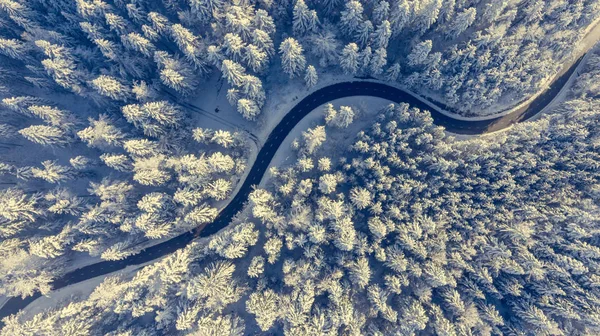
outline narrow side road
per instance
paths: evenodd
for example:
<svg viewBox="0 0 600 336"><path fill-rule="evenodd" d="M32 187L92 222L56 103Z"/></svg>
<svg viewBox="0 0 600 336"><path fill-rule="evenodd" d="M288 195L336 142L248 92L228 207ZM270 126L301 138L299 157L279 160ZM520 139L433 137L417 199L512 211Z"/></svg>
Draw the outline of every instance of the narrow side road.
<svg viewBox="0 0 600 336"><path fill-rule="evenodd" d="M407 103L412 107L430 111L435 124L445 127L448 131L459 134L483 134L500 130L533 117L549 104L567 82L581 61L580 57L561 77L556 79L549 89L528 105L510 114L494 119L479 121L458 120L443 114L434 107L417 98L408 92L385 84L367 81L356 81L334 84L317 90L296 104L272 131L258 154L255 162L242 186L229 204L220 212L215 221L203 227L196 229L196 234L187 232L162 243L145 249L140 253L119 261L105 261L74 270L55 280L52 284L53 289L59 289L92 278L120 270L130 265L138 265L159 258L185 246L196 237L207 237L225 228L242 208L254 186L258 184L264 175L274 155L285 138L300 120L313 110L323 104L336 99L353 96L371 96L385 99L398 103ZM20 297L10 298L0 310L0 318L16 313L42 295L37 293L24 299Z"/></svg>

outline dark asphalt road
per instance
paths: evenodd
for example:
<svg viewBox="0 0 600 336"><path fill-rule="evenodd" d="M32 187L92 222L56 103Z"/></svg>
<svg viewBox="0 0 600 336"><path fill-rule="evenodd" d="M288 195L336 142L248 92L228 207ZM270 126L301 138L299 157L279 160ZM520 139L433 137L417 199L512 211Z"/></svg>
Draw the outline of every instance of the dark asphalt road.
<svg viewBox="0 0 600 336"><path fill-rule="evenodd" d="M566 83L581 60L581 57L564 75L554 81L549 89L527 106L505 116L485 121L465 121L452 118L441 113L436 109L404 91L384 84L366 81L347 82L331 85L318 90L298 102L273 130L257 156L257 158L241 188L232 200L220 213L215 221L204 227L196 230L196 234L187 232L160 244L147 248L138 254L119 261L105 261L74 270L55 280L52 284L53 289L59 289L92 278L119 270L131 265L138 265L153 260L171 253L185 246L197 236L204 237L210 236L227 226L231 220L243 207L252 188L260 182L272 158L287 135L301 119L314 109L327 102L340 98L352 96L370 96L382 98L398 103L407 103L414 107L430 111L435 124L443 126L450 132L461 134L482 134L503 129L515 123L529 119L548 105ZM14 297L8 300L0 310L0 318L16 313L42 295L38 293L26 298Z"/></svg>

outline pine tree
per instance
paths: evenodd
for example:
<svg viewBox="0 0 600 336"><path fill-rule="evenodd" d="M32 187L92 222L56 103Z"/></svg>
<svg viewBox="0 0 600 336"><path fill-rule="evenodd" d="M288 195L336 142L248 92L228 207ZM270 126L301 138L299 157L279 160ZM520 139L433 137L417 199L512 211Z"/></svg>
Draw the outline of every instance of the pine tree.
<svg viewBox="0 0 600 336"><path fill-rule="evenodd" d="M210 139L210 141L221 146L225 148L229 148L233 146L235 142L234 138L230 132L228 131L220 130L216 130L218 131L215 131ZM196 139L196 132L194 132L194 135Z"/></svg>
<svg viewBox="0 0 600 336"><path fill-rule="evenodd" d="M340 22L341 30L348 35L354 35L358 30L360 26L363 22L363 12L364 10L362 5L359 1L351 0L346 2L344 10L341 11Z"/></svg>
<svg viewBox="0 0 600 336"><path fill-rule="evenodd" d="M208 21L212 16L214 12L220 10L223 5L223 0L189 0L190 7L192 8L193 13L197 15L200 20L204 22Z"/></svg>
<svg viewBox="0 0 600 336"><path fill-rule="evenodd" d="M350 43L344 48L340 57L340 64L343 70L346 74L353 75L357 73L359 68L359 61L358 46L354 43Z"/></svg>
<svg viewBox="0 0 600 336"><path fill-rule="evenodd" d="M273 19L266 10L262 9L256 10L253 22L256 29L261 30L271 35L275 33L276 27Z"/></svg>
<svg viewBox="0 0 600 336"><path fill-rule="evenodd" d="M277 294L270 289L260 292L255 292L251 294L246 302L246 310L251 314L255 315L256 323L258 324L262 331L266 331L270 329L281 313L279 309Z"/></svg>
<svg viewBox="0 0 600 336"><path fill-rule="evenodd" d="M28 222L33 222L36 218L44 213L43 209L41 207L37 207L39 195L34 194L30 195L25 194L22 190L14 188L7 188L9 189L0 190L0 217L19 225L22 226ZM0 233L3 237L7 237L5 230L9 228L9 225L5 225L5 221L0 228Z"/></svg>
<svg viewBox="0 0 600 336"><path fill-rule="evenodd" d="M97 120L89 118L90 126L78 132L77 135L91 147L102 148L109 146L119 146L125 137L125 135L116 127L112 123L112 122L108 116L104 114L100 114Z"/></svg>
<svg viewBox="0 0 600 336"><path fill-rule="evenodd" d="M316 29L318 22L317 14L315 10L309 10L307 5L305 4L304 0L297 0L293 10L293 31L296 36L302 36L309 32L313 32Z"/></svg>
<svg viewBox="0 0 600 336"><path fill-rule="evenodd" d="M207 60L209 64L211 64L219 69L221 68L221 65L225 57L222 52L222 48L219 46L211 45L207 47L206 52L206 60Z"/></svg>
<svg viewBox="0 0 600 336"><path fill-rule="evenodd" d="M323 174L319 179L319 190L324 194L330 194L336 191L337 186L339 182L341 182L339 175L335 174Z"/></svg>
<svg viewBox="0 0 600 336"><path fill-rule="evenodd" d="M427 40L421 42L413 47L411 53L407 56L408 62L409 60L409 65L414 66L422 64L425 62L432 48L432 40Z"/></svg>
<svg viewBox="0 0 600 336"><path fill-rule="evenodd" d="M133 179L142 185L157 186L163 185L172 178L169 171L165 170L165 156L161 154L146 158L136 158L133 164L134 175Z"/></svg>
<svg viewBox="0 0 600 336"><path fill-rule="evenodd" d="M337 64L339 60L339 56L340 42L336 38L334 33L330 30L324 30L326 31L316 34L312 34L308 39L311 47L309 52L319 58L319 63L323 68L331 64Z"/></svg>
<svg viewBox="0 0 600 336"><path fill-rule="evenodd" d="M334 107L331 103L329 103L325 105L324 111L325 121L328 126L333 125L335 121L337 116L337 112Z"/></svg>
<svg viewBox="0 0 600 336"><path fill-rule="evenodd" d="M206 194L217 201L226 199L232 188L231 182L223 179L217 179L209 184L207 189Z"/></svg>
<svg viewBox="0 0 600 336"><path fill-rule="evenodd" d="M244 55L243 60L252 71L256 72L260 72L264 69L268 62L268 56L266 52L262 50L258 47L251 44L246 47Z"/></svg>
<svg viewBox="0 0 600 336"><path fill-rule="evenodd" d="M121 260L125 259L129 256L139 253L138 249L131 247L129 241L119 242L111 246L104 251L101 255L101 259L110 261Z"/></svg>
<svg viewBox="0 0 600 336"><path fill-rule="evenodd" d="M214 220L218 213L217 209L211 207L205 204L195 208L191 211L185 216L185 220L195 225L199 225L208 223Z"/></svg>
<svg viewBox="0 0 600 336"><path fill-rule="evenodd" d="M318 76L315 68L311 65L309 65L306 70L306 73L304 78L307 88L311 89L313 87L317 84L318 78Z"/></svg>
<svg viewBox="0 0 600 336"><path fill-rule="evenodd" d="M419 18L419 20L416 24L420 31L424 32L430 28L438 19L438 16L442 7L442 0L435 0L427 2L423 9Z"/></svg>
<svg viewBox="0 0 600 336"><path fill-rule="evenodd" d="M33 105L26 108L30 113L40 118L49 124L53 126L58 127L63 129L67 129L72 126L75 121L73 116L67 111L61 110L57 108L45 105Z"/></svg>
<svg viewBox="0 0 600 336"><path fill-rule="evenodd" d="M360 52L358 56L359 72L362 73L368 74L369 72L370 67L373 54L370 46L367 46L365 49Z"/></svg>
<svg viewBox="0 0 600 336"><path fill-rule="evenodd" d="M76 60L71 55L73 54L71 50L59 45L53 44L44 40L38 40L34 42L36 46L43 50L45 55L49 57L49 58L42 61L42 64L47 73L53 78L56 83L64 88L69 89L75 93L80 94L85 91L82 79L86 77L84 71L78 68Z"/></svg>
<svg viewBox="0 0 600 336"><path fill-rule="evenodd" d="M186 62L178 58L171 57L168 53L161 51L154 52L154 59L158 66L160 73L161 82L168 87L175 90L181 94L186 95L195 90L198 84L192 67ZM197 70L201 70L199 67Z"/></svg>
<svg viewBox="0 0 600 336"><path fill-rule="evenodd" d="M261 81L258 77L249 75L244 75L242 79L241 85L243 93L250 99L255 101L260 108L266 99L266 96Z"/></svg>
<svg viewBox="0 0 600 336"><path fill-rule="evenodd" d="M154 54L155 50L155 46L151 43L152 42L139 34L134 32L126 35L121 36L121 41L125 48L136 51L149 58Z"/></svg>
<svg viewBox="0 0 600 336"><path fill-rule="evenodd" d="M366 287L370 280L371 275L371 271L369 265L368 259L363 257L362 257L353 262L349 266L349 276L352 283L362 289Z"/></svg>
<svg viewBox="0 0 600 336"><path fill-rule="evenodd" d="M477 12L475 8L471 7L459 13L457 13L455 17L447 26L445 33L448 38L457 38L461 34L475 22Z"/></svg>
<svg viewBox="0 0 600 336"><path fill-rule="evenodd" d="M370 41L373 36L374 31L374 27L371 21L367 20L361 23L356 31L355 36L355 40L363 47L369 45Z"/></svg>
<svg viewBox="0 0 600 336"><path fill-rule="evenodd" d="M69 167L65 166L58 165L56 161L47 160L42 162L43 169L35 167L31 169L31 171L34 177L42 179L50 183L56 183L63 182L73 177L73 172Z"/></svg>
<svg viewBox="0 0 600 336"><path fill-rule="evenodd" d="M30 141L39 144L46 146L50 146L63 147L71 141L64 131L59 128L52 126L39 125L35 125L19 130L18 133Z"/></svg>
<svg viewBox="0 0 600 336"><path fill-rule="evenodd" d="M127 172L131 171L132 167L131 160L126 155L120 154L113 154L105 153L100 156L100 158L107 166L119 171L123 172Z"/></svg>
<svg viewBox="0 0 600 336"><path fill-rule="evenodd" d="M265 261L264 257L260 256L257 256L253 257L249 266L248 267L247 273L250 278L256 278L263 274L265 265Z"/></svg>
<svg viewBox="0 0 600 336"><path fill-rule="evenodd" d="M284 72L288 74L290 78L293 78L301 73L304 69L306 65L306 61L303 53L303 49L301 45L294 38L288 38L282 42L279 49L281 54L282 61L282 65Z"/></svg>
<svg viewBox="0 0 600 336"><path fill-rule="evenodd" d="M399 0L393 2L390 14L390 20L392 27L392 36L398 36L406 26L409 22L411 18L411 8L409 4L408 0Z"/></svg>
<svg viewBox="0 0 600 336"><path fill-rule="evenodd" d="M375 6L373 10L373 14L372 14L374 22L379 25L380 24L384 21L389 19L390 7L390 3L384 0L380 0Z"/></svg>
<svg viewBox="0 0 600 336"><path fill-rule="evenodd" d="M260 112L260 110L258 106L254 101L247 99L242 98L237 101L237 108L239 113L245 118L253 121Z"/></svg>
<svg viewBox="0 0 600 336"><path fill-rule="evenodd" d="M384 68L387 63L387 52L385 48L380 48L375 51L374 55L371 60L370 66L370 70L371 74L376 75L378 75L382 73Z"/></svg>
<svg viewBox="0 0 600 336"><path fill-rule="evenodd" d="M6 39L2 38L0 41L0 54L7 56L16 60L25 60L27 50L27 46L18 39Z"/></svg>
<svg viewBox="0 0 600 336"><path fill-rule="evenodd" d="M245 69L239 64L233 61L229 60L224 60L221 67L222 77L226 79L230 85L240 86L242 82L242 79L245 74Z"/></svg>
<svg viewBox="0 0 600 336"><path fill-rule="evenodd" d="M256 46L266 53L269 57L275 54L275 50L274 45L272 39L267 32L257 29L252 32L252 44Z"/></svg>
<svg viewBox="0 0 600 336"><path fill-rule="evenodd" d="M391 29L391 25L389 21L385 20L378 26L372 37L373 41L373 46L376 48L387 48L388 44L390 38L392 33Z"/></svg>
<svg viewBox="0 0 600 336"><path fill-rule="evenodd" d="M243 52L246 47L246 45L240 37L235 34L229 33L224 36L224 40L222 46L224 48L225 54L235 62L239 62L242 58Z"/></svg>
<svg viewBox="0 0 600 336"><path fill-rule="evenodd" d="M79 155L81 156L72 157L69 161L72 167L77 170L84 170L88 168L92 163L92 160L87 157Z"/></svg>
<svg viewBox="0 0 600 336"><path fill-rule="evenodd" d="M326 139L326 132L324 126L319 126L309 129L301 134L306 142L306 150L308 154L312 154L319 147L323 144Z"/></svg>
<svg viewBox="0 0 600 336"><path fill-rule="evenodd" d="M347 128L353 121L355 117L355 113L353 109L351 107L347 106L340 106L340 109L335 118L332 122L338 127L343 128Z"/></svg>
<svg viewBox="0 0 600 336"><path fill-rule="evenodd" d="M130 96L130 88L120 82L115 78L110 76L102 75L92 81L92 85L96 90L99 93L112 99L126 101Z"/></svg>
<svg viewBox="0 0 600 336"><path fill-rule="evenodd" d="M399 76L401 72L401 67L399 63L394 63L392 66L387 69L385 76L385 80L390 82L394 82L397 81Z"/></svg>

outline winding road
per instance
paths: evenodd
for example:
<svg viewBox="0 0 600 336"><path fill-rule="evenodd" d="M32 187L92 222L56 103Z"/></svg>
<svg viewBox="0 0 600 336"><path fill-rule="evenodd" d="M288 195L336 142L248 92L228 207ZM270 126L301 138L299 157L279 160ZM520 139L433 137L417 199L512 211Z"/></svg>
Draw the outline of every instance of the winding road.
<svg viewBox="0 0 600 336"><path fill-rule="evenodd" d="M104 261L77 269L58 278L52 284L53 289L59 289L86 280L120 270L131 265L139 265L169 254L191 242L196 237L207 237L226 227L232 219L242 208L254 186L259 184L273 157L285 138L300 120L317 107L332 100L352 96L371 96L385 99L398 103L407 103L414 107L430 111L435 124L445 127L448 131L459 134L482 134L503 129L532 117L544 109L558 94L573 74L582 60L583 56L573 63L568 70L553 82L551 86L528 105L514 112L495 119L480 121L468 121L455 119L443 114L435 107L418 98L411 93L385 84L368 81L354 81L335 84L317 90L296 104L272 131L257 156L256 160L242 186L227 206L220 212L215 221L202 228L198 228L195 233L187 232L162 243L146 248L140 253L119 261ZM38 293L24 299L17 297L10 298L0 310L0 318L16 313L42 295Z"/></svg>

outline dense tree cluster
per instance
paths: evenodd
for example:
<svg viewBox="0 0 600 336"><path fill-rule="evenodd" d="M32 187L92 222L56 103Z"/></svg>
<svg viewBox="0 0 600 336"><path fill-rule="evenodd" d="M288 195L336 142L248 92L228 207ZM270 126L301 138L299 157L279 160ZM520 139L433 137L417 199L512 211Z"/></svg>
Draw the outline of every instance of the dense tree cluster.
<svg viewBox="0 0 600 336"><path fill-rule="evenodd" d="M359 133L342 157L334 163L324 150L325 132L344 132L336 125L318 125L306 131L292 146L298 151L296 164L271 169L268 189L254 189L243 213L227 229L205 241L199 241L138 272L131 281L110 277L88 298L26 320L18 315L5 319L4 335L14 335L23 330L41 333L78 327L98 333L152 334L239 335L269 333L292 335L436 334L445 335L480 334L509 334L562 335L595 334L600 331L598 285L600 277L597 263L600 258L598 206L599 198L598 150L599 91L590 85L600 76L596 54L590 58L589 72L572 88L575 97L535 122L521 124L502 134L456 141L435 124L428 113L403 104L384 107L372 125ZM23 205L23 211L12 210L2 216L30 220L36 216L34 204L42 199L10 190ZM168 199L158 193L145 196L136 206L150 214L164 206ZM336 113L334 106L327 105L323 123ZM19 244L8 241L4 245L17 249Z"/></svg>
<svg viewBox="0 0 600 336"><path fill-rule="evenodd" d="M229 198L247 167L248 139L243 131L207 128L191 116L193 97L213 89L208 77L215 72L225 83L227 101L247 120L259 119L274 77L300 81L309 89L317 87L322 71L374 77L401 84L437 99L464 115L489 115L538 91L571 54L600 11L600 1L455 0L160 0L0 0L0 295L21 296L50 292L52 280L67 270L69 262L85 256L118 261L139 252L150 239L165 239L215 220L218 202ZM494 137L454 142L427 114L404 105L388 107L339 160L325 150L332 133L345 131L358 116L355 107L325 105L323 122L304 131L292 145L298 154L295 165L273 169L270 186L253 191L244 212L227 231L192 245L139 272L133 279L108 278L89 298L27 320L20 315L7 318L2 334L80 334L139 335L165 334L238 335L260 331L290 334L468 334L598 334L600 330L597 205L600 194L598 175L598 66L592 66L572 90L577 96L554 114ZM598 55L591 55L590 65L600 64Z"/></svg>
<svg viewBox="0 0 600 336"><path fill-rule="evenodd" d="M0 3L0 50L2 83L9 84L1 91L0 132L0 255L3 261L0 267L0 294L10 296L49 292L49 282L69 268L68 262L87 255L108 260L120 260L138 252L150 239L165 239L212 221L217 214L216 203L229 197L247 166L247 136L243 132L199 127L189 112L193 107L185 99L197 91L211 71L216 70L232 78L239 102L246 102L253 107L245 116L254 119L266 99L260 78L246 72L243 66L258 74L265 69L269 57L275 53L272 38L275 30L273 20L266 11L241 3L223 4L191 3L185 14L176 2L122 1L49 1L17 2L9 0ZM243 74L228 73L222 64L229 62Z"/></svg>

